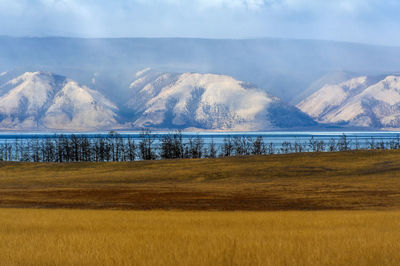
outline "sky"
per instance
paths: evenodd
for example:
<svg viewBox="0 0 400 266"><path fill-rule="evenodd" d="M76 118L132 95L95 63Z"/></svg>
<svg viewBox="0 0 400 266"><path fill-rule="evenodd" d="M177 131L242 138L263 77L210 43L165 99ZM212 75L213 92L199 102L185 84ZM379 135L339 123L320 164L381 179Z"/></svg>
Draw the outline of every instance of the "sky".
<svg viewBox="0 0 400 266"><path fill-rule="evenodd" d="M395 46L400 46L400 0L0 0L0 35L15 36L57 36L80 37L185 37L208 38L231 38L235 39L269 37L304 39L318 39L357 42Z"/></svg>

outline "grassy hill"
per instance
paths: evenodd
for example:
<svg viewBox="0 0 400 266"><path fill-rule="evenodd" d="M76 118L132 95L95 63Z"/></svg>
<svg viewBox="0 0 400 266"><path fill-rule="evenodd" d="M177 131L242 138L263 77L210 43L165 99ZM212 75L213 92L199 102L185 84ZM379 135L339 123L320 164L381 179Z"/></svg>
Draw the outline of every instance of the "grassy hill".
<svg viewBox="0 0 400 266"><path fill-rule="evenodd" d="M183 160L145 161L130 163L67 163L63 164L29 163L16 163L4 162L0 163L0 207L108 209L135 209L140 210L153 209L210 210L367 210L400 209L400 151L355 151L336 153L315 153L212 159Z"/></svg>

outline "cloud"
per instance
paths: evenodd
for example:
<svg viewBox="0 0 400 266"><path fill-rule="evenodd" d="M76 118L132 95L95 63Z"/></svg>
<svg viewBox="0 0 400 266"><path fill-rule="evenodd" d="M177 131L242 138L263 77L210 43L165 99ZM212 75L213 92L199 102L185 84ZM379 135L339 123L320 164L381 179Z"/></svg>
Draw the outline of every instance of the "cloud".
<svg viewBox="0 0 400 266"><path fill-rule="evenodd" d="M400 26L400 1L395 0L235 0L47 0L0 0L0 35L16 35L43 36L54 35L92 37L139 37L191 37L224 38L273 37L327 39L400 45L400 37L396 31Z"/></svg>
<svg viewBox="0 0 400 266"><path fill-rule="evenodd" d="M192 0L190 1L180 0L134 0L133 1L141 3L146 3L152 5L156 4L185 5L188 3L193 6L196 6L201 9L216 8L233 8L231 9L237 8L254 9L261 8L269 4L272 0Z"/></svg>

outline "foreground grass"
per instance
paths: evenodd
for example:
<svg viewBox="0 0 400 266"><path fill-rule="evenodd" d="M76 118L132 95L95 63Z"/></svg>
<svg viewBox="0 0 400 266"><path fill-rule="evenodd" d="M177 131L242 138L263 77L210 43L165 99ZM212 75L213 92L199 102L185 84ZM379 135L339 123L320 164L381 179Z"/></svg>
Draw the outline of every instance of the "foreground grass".
<svg viewBox="0 0 400 266"><path fill-rule="evenodd" d="M127 211L93 210L44 210L22 209L0 209L0 265L7 265L397 265L400 260L400 211L324 211L302 212L293 211L285 212L193 212L171 211Z"/></svg>
<svg viewBox="0 0 400 266"><path fill-rule="evenodd" d="M225 210L388 210L400 210L400 151L354 151L335 153L311 153L265 156L236 157L217 159L147 161L128 163L69 163L61 164L31 163L0 163L0 207L17 208L73 208L96 209L138 209Z"/></svg>

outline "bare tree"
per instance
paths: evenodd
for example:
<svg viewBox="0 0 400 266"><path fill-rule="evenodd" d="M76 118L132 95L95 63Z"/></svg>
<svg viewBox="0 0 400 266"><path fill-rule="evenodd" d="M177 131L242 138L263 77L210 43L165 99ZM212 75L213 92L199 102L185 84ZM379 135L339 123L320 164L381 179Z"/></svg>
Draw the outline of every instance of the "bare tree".
<svg viewBox="0 0 400 266"><path fill-rule="evenodd" d="M129 161L135 161L136 157L136 145L134 139L131 139L128 135L127 144L127 148L126 150L128 155Z"/></svg>
<svg viewBox="0 0 400 266"><path fill-rule="evenodd" d="M152 134L150 130L143 130L140 135L139 150L140 150L141 158L144 160L154 160L157 158L153 145L156 139L156 135Z"/></svg>
<svg viewBox="0 0 400 266"><path fill-rule="evenodd" d="M208 146L208 148L207 152L205 152L207 158L216 158L217 156L217 149L213 139L212 137L211 140Z"/></svg>
<svg viewBox="0 0 400 266"><path fill-rule="evenodd" d="M343 134L340 139L339 139L337 143L338 149L340 151L348 151L350 148L351 141L349 140L345 134Z"/></svg>
<svg viewBox="0 0 400 266"><path fill-rule="evenodd" d="M251 153L254 155L261 155L266 153L266 147L262 137L260 136L258 136L252 143L252 149Z"/></svg>
<svg viewBox="0 0 400 266"><path fill-rule="evenodd" d="M222 154L224 157L228 157L231 156L234 150L234 147L231 136L228 136L224 138L223 143L222 150Z"/></svg>

